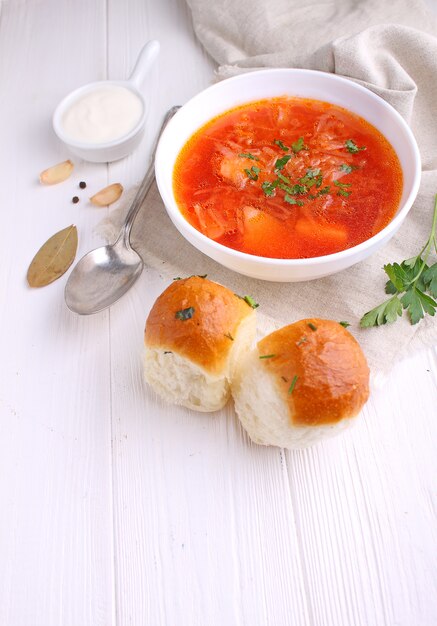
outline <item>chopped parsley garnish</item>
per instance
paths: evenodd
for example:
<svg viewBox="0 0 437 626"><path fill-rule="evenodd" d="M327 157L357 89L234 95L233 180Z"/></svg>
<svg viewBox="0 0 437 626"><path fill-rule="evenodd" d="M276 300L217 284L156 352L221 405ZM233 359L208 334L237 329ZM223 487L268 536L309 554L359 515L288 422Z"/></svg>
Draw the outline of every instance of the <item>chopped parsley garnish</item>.
<svg viewBox="0 0 437 626"><path fill-rule="evenodd" d="M304 195L307 191L305 185L296 184L290 189L292 189L291 193L294 194Z"/></svg>
<svg viewBox="0 0 437 626"><path fill-rule="evenodd" d="M265 195L271 197L276 195L276 189L278 188L285 192L284 197L284 201L292 205L303 206L304 202L293 197L297 195L307 195L308 199L315 199L321 195L329 193L330 189L329 185L321 189L315 194L308 194L309 190L314 186L320 188L323 181L322 173L320 168L311 168L307 169L305 176L301 177L297 183L293 184L289 178L281 173L281 171L292 155L286 155L275 162L275 171L277 179L273 181L264 181L261 186Z"/></svg>
<svg viewBox="0 0 437 626"><path fill-rule="evenodd" d="M358 151L366 150L366 147L358 147L352 139L348 139L345 143L345 146L348 151L349 152L353 154L360 152Z"/></svg>
<svg viewBox="0 0 437 626"><path fill-rule="evenodd" d="M321 170L318 168L314 169L308 169L304 177L300 178L299 182L303 185L307 187L308 189L315 185L318 189L321 186L323 178L321 174Z"/></svg>
<svg viewBox="0 0 437 626"><path fill-rule="evenodd" d="M288 394L290 395L292 394L295 387L296 383L298 379L298 377L299 376L295 375L294 376L288 390Z"/></svg>
<svg viewBox="0 0 437 626"><path fill-rule="evenodd" d="M252 160L259 161L259 158L256 156L250 153L240 153L238 156L240 157L247 158Z"/></svg>
<svg viewBox="0 0 437 626"><path fill-rule="evenodd" d="M284 167L292 157L292 155L284 155L284 156L278 159L277 160L275 164L275 170L281 171Z"/></svg>
<svg viewBox="0 0 437 626"><path fill-rule="evenodd" d="M303 177L299 179L299 181L306 189L307 190L314 186L316 182L314 179L311 179L306 176Z"/></svg>
<svg viewBox="0 0 437 626"><path fill-rule="evenodd" d="M348 174L352 172L354 170L358 169L357 166L355 166L347 164L341 164L339 168L339 171L342 171Z"/></svg>
<svg viewBox="0 0 437 626"><path fill-rule="evenodd" d="M293 194L293 191L289 185L285 184L278 180L277 179L277 184L276 186L287 193Z"/></svg>
<svg viewBox="0 0 437 626"><path fill-rule="evenodd" d="M198 277L204 279L207 277L207 274L203 274L205 275L191 275L187 277L187 279L190 278L194 277ZM171 280L175 281L182 280L182 278L180 277L176 277Z"/></svg>
<svg viewBox="0 0 437 626"><path fill-rule="evenodd" d="M351 186L351 183L343 183L335 179L334 184L335 186L339 187L338 192L337 190L337 195L347 197L349 196L351 192L344 188L347 188Z"/></svg>
<svg viewBox="0 0 437 626"><path fill-rule="evenodd" d="M307 176L310 178L314 178L318 177L321 173L321 172L320 168L316 168L312 169L308 169L307 172Z"/></svg>
<svg viewBox="0 0 437 626"><path fill-rule="evenodd" d="M304 206L304 202L293 197L286 193L284 196L284 201L292 205Z"/></svg>
<svg viewBox="0 0 437 626"><path fill-rule="evenodd" d="M345 321L340 321L339 323L342 327L346 328L350 326L351 324L349 322Z"/></svg>
<svg viewBox="0 0 437 626"><path fill-rule="evenodd" d="M302 345L303 344L308 342L307 338L304 336L295 344L298 346Z"/></svg>
<svg viewBox="0 0 437 626"><path fill-rule="evenodd" d="M250 306L254 309L255 309L260 306L259 305L259 304L255 302L255 301L251 296L247 295L246 294L243 298L244 301Z"/></svg>
<svg viewBox="0 0 437 626"><path fill-rule="evenodd" d="M291 146L294 153L297 153L308 148L305 146L303 137L300 137L297 141L292 143L292 146Z"/></svg>
<svg viewBox="0 0 437 626"><path fill-rule="evenodd" d="M316 331L317 330L317 326L315 325L311 322L307 324L309 328L313 331Z"/></svg>
<svg viewBox="0 0 437 626"><path fill-rule="evenodd" d="M317 198L322 195L324 195L330 192L330 187L329 185L321 189L315 194L308 194L308 196L307 197L312 200L316 199Z"/></svg>
<svg viewBox="0 0 437 626"><path fill-rule="evenodd" d="M274 139L272 143L285 152L290 151L292 153L277 157L273 167L276 178L272 180L264 180L261 184L261 189L266 197L275 197L280 189L284 194L280 196L287 204L295 206L304 206L303 200L314 200L325 194L333 193L330 185L323 186L323 173L320 167L311 167L306 170L305 175L300 177L295 183L289 176L284 175L283 171L289 161L293 158L293 154L308 149L304 142L304 137L299 137L299 139L292 143L290 148L279 139ZM351 183L344 183L337 180L332 182L337 188L337 196L349 197L351 193ZM243 169L246 176L253 181L258 181L261 168L255 165L248 169ZM347 139L344 144L349 152L356 153L367 148L357 146L352 139ZM344 163L338 166L338 170L348 174L358 167ZM249 152L242 152L238 156L260 161L258 157ZM294 196L306 196L301 200ZM264 174L271 174L268 169Z"/></svg>
<svg viewBox="0 0 437 626"><path fill-rule="evenodd" d="M276 192L275 191L277 184L278 181L268 182L270 181L264 181L261 186L263 191L266 196L274 196Z"/></svg>
<svg viewBox="0 0 437 626"><path fill-rule="evenodd" d="M230 334L232 333L225 333L224 336L232 341L234 341L234 337Z"/></svg>
<svg viewBox="0 0 437 626"><path fill-rule="evenodd" d="M267 359L272 358L276 356L276 354L270 354L266 355L261 355L260 354L259 359Z"/></svg>
<svg viewBox="0 0 437 626"><path fill-rule="evenodd" d="M272 142L275 144L280 147L283 151L287 152L290 149L280 140L276 139Z"/></svg>
<svg viewBox="0 0 437 626"><path fill-rule="evenodd" d="M182 310L177 311L175 315L176 319L178 319L182 321L185 321L192 318L194 314L195 310L192 306Z"/></svg>
<svg viewBox="0 0 437 626"><path fill-rule="evenodd" d="M291 182L289 178L285 176L279 171L276 172L276 173L279 180L288 185L292 183ZM277 184L279 184L278 182Z"/></svg>
<svg viewBox="0 0 437 626"><path fill-rule="evenodd" d="M244 169L244 171L248 177L252 180L256 181L258 180L258 176L260 172L260 168L256 166L253 166L249 169Z"/></svg>
<svg viewBox="0 0 437 626"><path fill-rule="evenodd" d="M293 189L293 188L290 187L290 185L284 183L278 180L277 183L277 187L282 190L286 192L286 193L293 194L295 193Z"/></svg>

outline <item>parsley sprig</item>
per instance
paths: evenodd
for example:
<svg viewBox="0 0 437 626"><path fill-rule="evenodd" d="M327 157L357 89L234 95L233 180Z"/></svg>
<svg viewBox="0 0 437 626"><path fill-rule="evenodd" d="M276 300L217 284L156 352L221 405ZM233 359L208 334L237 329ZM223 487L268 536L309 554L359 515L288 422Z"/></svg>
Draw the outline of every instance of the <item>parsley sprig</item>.
<svg viewBox="0 0 437 626"><path fill-rule="evenodd" d="M393 296L365 314L360 321L360 326L366 328L394 322L403 315L403 310L407 311L411 324L416 324L427 314L434 316L437 308L437 262L428 266L428 260L431 252L437 253L437 194L434 203L434 210L430 236L418 255L402 262L384 265L384 269L389 279L385 287L385 292Z"/></svg>

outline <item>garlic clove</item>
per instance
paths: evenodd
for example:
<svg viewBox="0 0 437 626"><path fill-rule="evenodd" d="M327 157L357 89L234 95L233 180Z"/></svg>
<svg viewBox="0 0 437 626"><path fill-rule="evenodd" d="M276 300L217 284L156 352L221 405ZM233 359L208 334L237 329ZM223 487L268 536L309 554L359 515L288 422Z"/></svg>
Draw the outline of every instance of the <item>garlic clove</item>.
<svg viewBox="0 0 437 626"><path fill-rule="evenodd" d="M51 185L60 183L67 179L71 174L73 170L74 165L70 159L65 161L57 164L45 170L40 174L39 178L41 183L47 185Z"/></svg>
<svg viewBox="0 0 437 626"><path fill-rule="evenodd" d="M114 183L101 190L91 197L90 200L91 203L97 206L107 206L113 203L119 199L123 191L123 186L119 183Z"/></svg>

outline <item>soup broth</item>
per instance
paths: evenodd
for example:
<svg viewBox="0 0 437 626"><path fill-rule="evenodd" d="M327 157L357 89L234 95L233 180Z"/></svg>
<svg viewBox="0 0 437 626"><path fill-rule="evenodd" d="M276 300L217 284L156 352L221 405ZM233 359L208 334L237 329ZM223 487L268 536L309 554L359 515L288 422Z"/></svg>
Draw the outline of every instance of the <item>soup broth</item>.
<svg viewBox="0 0 437 626"><path fill-rule="evenodd" d="M229 111L213 119L197 131L183 147L176 161L173 178L173 189L179 209L188 222L205 235L221 244L249 254L275 258L308 258L334 253L356 245L372 237L389 223L399 207L403 181L401 166L393 147L377 129L360 117L338 106L316 100L282 97L249 103Z"/></svg>

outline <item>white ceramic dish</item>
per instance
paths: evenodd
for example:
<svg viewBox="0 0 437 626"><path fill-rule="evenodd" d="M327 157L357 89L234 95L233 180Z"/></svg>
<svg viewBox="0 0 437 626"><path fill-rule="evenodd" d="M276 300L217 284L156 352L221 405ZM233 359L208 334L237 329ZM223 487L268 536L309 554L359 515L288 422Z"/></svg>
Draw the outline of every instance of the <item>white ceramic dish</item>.
<svg viewBox="0 0 437 626"><path fill-rule="evenodd" d="M315 279L338 272L364 259L382 247L398 230L411 207L419 188L421 169L420 155L414 136L406 123L394 109L382 99L367 89L347 79L331 74L309 70L293 69L269 69L239 75L216 84L200 93L182 107L167 126L160 140L155 161L155 168L157 184L168 213L175 226L188 241L202 252L228 268L245 275L265 280L281 282L295 282ZM187 222L179 210L173 193L172 178L174 163L182 147L192 134L213 117L243 103L283 95L298 96L326 101L343 107L361 116L380 130L393 146L399 158L404 175L403 190L400 206L394 218L383 230L361 244L334 254L306 259L273 259L251 255L228 248L206 237Z"/></svg>
<svg viewBox="0 0 437 626"><path fill-rule="evenodd" d="M129 79L122 81L99 81L82 86L69 94L58 104L53 116L53 127L57 136L69 149L72 153L88 161L95 162L110 162L123 158L132 152L139 144L144 134L145 125L147 114L147 105L140 89L146 75L151 67L159 52L160 47L158 41L149 41L143 48L140 53ZM62 123L63 117L72 104L87 94L103 87L104 88L110 86L119 86L129 89L140 99L143 109L140 119L131 131L116 140L104 143L83 142L74 140L65 132Z"/></svg>

